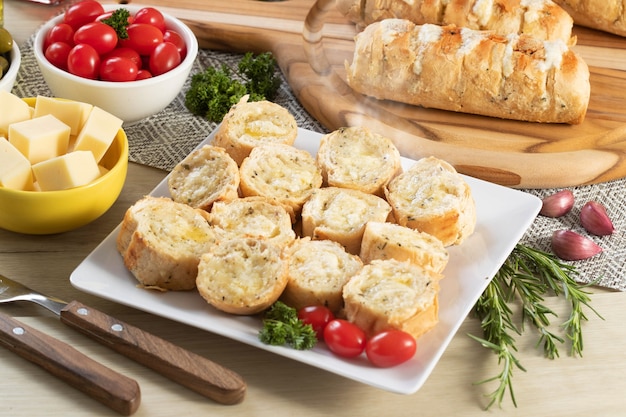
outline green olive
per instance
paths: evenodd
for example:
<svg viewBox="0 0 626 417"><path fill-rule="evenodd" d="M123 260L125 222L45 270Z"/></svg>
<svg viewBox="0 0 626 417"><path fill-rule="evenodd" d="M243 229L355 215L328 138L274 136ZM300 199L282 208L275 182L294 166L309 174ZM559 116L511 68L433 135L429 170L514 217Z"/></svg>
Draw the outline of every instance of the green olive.
<svg viewBox="0 0 626 417"><path fill-rule="evenodd" d="M13 40L11 34L4 28L0 27L0 54L3 54L8 52L12 49L13 45Z"/></svg>
<svg viewBox="0 0 626 417"><path fill-rule="evenodd" d="M9 62L5 57L0 55L0 79L8 70L9 66Z"/></svg>

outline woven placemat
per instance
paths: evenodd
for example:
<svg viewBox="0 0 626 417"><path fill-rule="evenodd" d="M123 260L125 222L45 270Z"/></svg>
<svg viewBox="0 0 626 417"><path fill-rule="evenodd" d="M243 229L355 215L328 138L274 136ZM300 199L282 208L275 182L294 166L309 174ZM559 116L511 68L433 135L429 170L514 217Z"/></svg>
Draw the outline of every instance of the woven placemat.
<svg viewBox="0 0 626 417"><path fill-rule="evenodd" d="M588 260L575 262L579 281L626 292L626 211L624 198L626 187L626 178L591 186L572 187L576 200L575 208L567 215L557 219L538 217L522 239L523 243L549 252L551 235L556 229L571 229L591 238L605 249L602 253ZM129 139L129 161L169 171L204 139L217 125L187 112L184 103L184 95L188 88L189 78L181 93L166 109L146 119L125 128ZM42 77L32 52L34 36L22 48L22 64L13 92L21 97L50 96L51 93ZM578 217L580 209L584 203L593 200L604 203L617 231L610 236L598 237L588 235L581 227ZM308 113L299 103L284 78L276 102L287 108L295 117L299 127L323 133L328 131ZM206 50L200 50L192 71L192 75L209 66L218 67L225 63L234 69L243 55ZM541 198L559 190L524 190Z"/></svg>

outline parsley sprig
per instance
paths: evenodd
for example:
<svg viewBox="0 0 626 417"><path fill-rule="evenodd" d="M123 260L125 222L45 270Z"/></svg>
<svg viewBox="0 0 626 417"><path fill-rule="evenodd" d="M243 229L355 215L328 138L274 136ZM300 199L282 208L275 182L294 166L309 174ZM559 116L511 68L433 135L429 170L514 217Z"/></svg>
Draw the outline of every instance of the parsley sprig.
<svg viewBox="0 0 626 417"><path fill-rule="evenodd" d="M263 327L260 331L258 336L260 341L266 344L281 346L286 344L297 350L305 350L312 349L315 345L317 341L316 332L310 324L306 324L299 319L295 308L290 307L281 301L276 301L265 314L263 321Z"/></svg>
<svg viewBox="0 0 626 417"><path fill-rule="evenodd" d="M565 340L549 330L550 318L554 318L558 315L544 304L544 296L551 293L557 296L563 295L571 306L570 315L562 324L566 337L571 342L570 355L575 356L582 356L583 346L582 322L588 320L583 307L587 307L597 315L602 318L590 305L591 299L583 284L579 284L574 277L578 274L574 265L563 263L553 255L518 243L474 306L474 313L481 320L482 338L473 335L469 336L491 350L497 355L501 370L498 375L478 382L480 384L497 381L499 386L487 396L491 399L486 408L490 408L496 401L500 406L507 391L514 405L517 406L512 383L512 379L515 369L526 371L516 356L515 337L522 334L525 323L530 323L539 333L538 345L542 345L545 356L550 359L559 358L559 347ZM517 301L521 306L521 318L519 326L515 324L515 315L510 305Z"/></svg>
<svg viewBox="0 0 626 417"><path fill-rule="evenodd" d="M102 22L110 26L115 30L117 34L119 39L127 39L128 35L127 28L129 24L130 12L126 9L121 8L114 10L110 17L102 20Z"/></svg>

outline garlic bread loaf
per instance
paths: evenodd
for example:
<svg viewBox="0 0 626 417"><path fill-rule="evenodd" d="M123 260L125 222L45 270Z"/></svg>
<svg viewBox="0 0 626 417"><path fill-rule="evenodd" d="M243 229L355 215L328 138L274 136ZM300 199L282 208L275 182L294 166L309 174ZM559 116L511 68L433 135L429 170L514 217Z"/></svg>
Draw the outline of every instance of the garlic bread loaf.
<svg viewBox="0 0 626 417"><path fill-rule="evenodd" d="M235 161L220 147L207 145L195 150L174 167L168 178L168 188L171 196L174 201L209 211L214 202L238 198L239 181L239 168Z"/></svg>
<svg viewBox="0 0 626 417"><path fill-rule="evenodd" d="M223 239L200 257L196 282L199 293L209 304L222 311L233 314L242 315L249 315L258 313L267 308L277 300L287 284L287 263L282 254L282 249L278 246L271 243L266 239L244 238Z"/></svg>
<svg viewBox="0 0 626 417"><path fill-rule="evenodd" d="M501 118L534 122L579 124L584 120L590 97L589 69L585 62L562 41L542 41L523 35L498 36L493 33L454 26L440 26L429 24L418 26L407 20L399 19L387 19L368 26L355 37L355 52L351 63L346 63L347 81L354 91L368 96L431 108Z"/></svg>
<svg viewBox="0 0 626 417"><path fill-rule="evenodd" d="M313 239L328 239L338 242L344 246L349 253L359 255L361 242L366 222L371 221L387 221L391 214L391 207L383 198L357 190L335 187L324 187L314 191L310 198L305 203L302 210L302 234Z"/></svg>
<svg viewBox="0 0 626 417"><path fill-rule="evenodd" d="M368 222L365 227L360 252L360 257L365 264L377 259L395 259L401 261L408 261L439 273L443 272L450 256L441 240L427 233L389 222Z"/></svg>
<svg viewBox="0 0 626 417"><path fill-rule="evenodd" d="M220 239L219 232L209 224L208 215L204 210L193 208L187 205L175 202L168 198L154 197L145 197L131 206L125 214L116 241L117 249L122 256L124 264L144 288L162 290L194 290L200 256L216 243Z"/></svg>
<svg viewBox="0 0 626 417"><path fill-rule="evenodd" d="M344 303L344 312L348 320L356 324L370 337L379 332L391 329L403 330L417 338L433 328L438 323L438 299L440 275L431 270L426 269L412 263L390 259L388 260L375 260L363 267L356 275L352 277L344 287L343 293Z"/></svg>
<svg viewBox="0 0 626 417"><path fill-rule="evenodd" d="M361 28L375 22L389 18L397 18L409 20L416 24L454 25L475 30L489 30L504 36L511 34L523 34L545 40L561 40L570 43L573 21L569 14L556 4L564 1L538 0L458 0L448 1L416 0L412 1L400 0L337 0L336 4L339 11Z"/></svg>
<svg viewBox="0 0 626 417"><path fill-rule="evenodd" d="M427 233L441 240L444 246L457 245L461 243L474 232L476 221L476 210L470 187L451 165L444 161L434 157L427 157L417 161L407 170L392 180L385 189L386 198L392 208L396 223Z"/></svg>
<svg viewBox="0 0 626 417"><path fill-rule="evenodd" d="M292 145L297 137L298 130L295 118L287 109L275 103L268 101L249 102L247 94L235 105L229 111L224 117L213 139L212 144L224 148L229 155L233 158L238 165L247 157L253 148L263 143L278 143Z"/></svg>
<svg viewBox="0 0 626 417"><path fill-rule="evenodd" d="M266 144L255 147L240 165L240 189L243 196L261 196L284 205L290 213L294 222L301 211L302 206L314 190L322 186L322 174L313 156L307 151L283 144Z"/></svg>
<svg viewBox="0 0 626 417"><path fill-rule="evenodd" d="M364 126L343 127L321 137L316 159L321 170L325 185L355 189L380 196L384 195L383 188L391 179L401 172L401 158L398 150L390 139L375 132Z"/></svg>
<svg viewBox="0 0 626 417"><path fill-rule="evenodd" d="M572 17L575 24L615 34L621 36L626 36L626 6L622 0L553 0L559 5Z"/></svg>

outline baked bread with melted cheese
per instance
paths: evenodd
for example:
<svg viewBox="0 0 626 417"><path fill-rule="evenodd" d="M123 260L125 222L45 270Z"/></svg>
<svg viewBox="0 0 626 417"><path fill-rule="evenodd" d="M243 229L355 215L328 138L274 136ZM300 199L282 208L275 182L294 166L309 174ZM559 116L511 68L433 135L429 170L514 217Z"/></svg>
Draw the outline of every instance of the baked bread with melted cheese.
<svg viewBox="0 0 626 417"><path fill-rule="evenodd" d="M314 191L310 198L305 203L302 210L302 234L313 239L328 239L338 242L344 246L349 253L359 255L361 242L366 223L370 221L386 221L390 218L391 207L383 198L357 190L337 187L324 187Z"/></svg>
<svg viewBox="0 0 626 417"><path fill-rule="evenodd" d="M582 58L562 41L543 41L524 35L501 36L487 31L478 31L467 28L426 24L419 26L404 19L387 19L369 25L355 37L355 49L352 62L346 63L347 81L354 91L371 97L431 108L500 118L533 122L579 124L584 120L590 100L589 68Z"/></svg>
<svg viewBox="0 0 626 417"><path fill-rule="evenodd" d="M323 175L324 185L356 189L364 192L383 196L383 187L402 170L400 154L398 150L390 139L373 131L366 127L358 126L341 128L323 136L320 140L320 144L316 159Z"/></svg>
<svg viewBox="0 0 626 417"><path fill-rule="evenodd" d="M212 246L209 251L201 256L197 274L196 285L200 294L209 304L222 311L233 314L242 315L249 315L259 313L272 305L279 297L287 284L288 276L287 261L283 259L282 248L273 244L266 239L240 237L221 240L218 244Z"/></svg>
<svg viewBox="0 0 626 417"><path fill-rule="evenodd" d="M231 200L238 198L239 180L239 168L235 161L227 154L223 148L209 145L205 145L191 153L173 168L168 178L168 186L171 197L174 201L190 205L195 208L199 208L209 211L215 201Z"/></svg>
<svg viewBox="0 0 626 417"><path fill-rule="evenodd" d="M438 299L440 275L433 271L405 261L400 261L393 259L375 260L365 265L357 274L350 279L343 289L344 311L347 319L361 328L370 337L382 331L392 329L403 330L417 338L433 328L438 322Z"/></svg>
<svg viewBox="0 0 626 417"><path fill-rule="evenodd" d="M216 132L212 142L213 145L223 147L230 156L240 165L244 158L248 156L252 149L260 144L277 143L292 145L297 137L298 131L297 123L293 115L285 108L275 103L268 101L261 101L249 102L247 94L235 105L229 111L224 117Z"/></svg>
<svg viewBox="0 0 626 417"><path fill-rule="evenodd" d="M261 196L284 205L290 213L294 223L304 203L315 189L321 188L322 182L322 174L313 156L307 151L283 144L265 144L254 148L241 164L240 169L240 189L243 196Z"/></svg>
<svg viewBox="0 0 626 417"><path fill-rule="evenodd" d="M124 264L142 286L149 289L166 290L194 290L200 256L215 244L220 238L218 231L209 224L208 215L204 210L193 208L187 205L175 202L168 198L147 196L136 202L126 211L116 241L117 249L122 256Z"/></svg>
<svg viewBox="0 0 626 417"><path fill-rule="evenodd" d="M281 247L285 247L293 242L296 236L292 226L291 218L285 207L262 197L246 197L224 202L216 202L213 206L211 212L211 224L223 231L225 236L234 237L243 237L264 238Z"/></svg>
<svg viewBox="0 0 626 417"><path fill-rule="evenodd" d="M427 233L441 240L444 246L456 245L461 243L474 232L476 221L476 210L470 187L462 177L449 163L434 157L427 157L417 161L407 170L392 180L385 189L386 198L392 208L395 220L398 224Z"/></svg>
<svg viewBox="0 0 626 417"><path fill-rule="evenodd" d="M449 254L440 239L426 233L390 222L368 222L365 227L360 252L360 257L365 264L377 259L395 259L401 261L408 261L441 274L449 261Z"/></svg>
<svg viewBox="0 0 626 417"><path fill-rule="evenodd" d="M312 240L308 237L304 237L293 242L286 250L288 262L288 283L280 298L288 305L297 309L314 305L323 305L330 309L333 313L338 314L343 306L342 290L345 283L362 268L363 264L358 256L348 253L343 246L336 242L328 240Z"/></svg>
<svg viewBox="0 0 626 417"><path fill-rule="evenodd" d="M575 24L614 34L621 36L626 36L626 19L625 6L623 0L554 0L555 3L559 5L572 17Z"/></svg>

